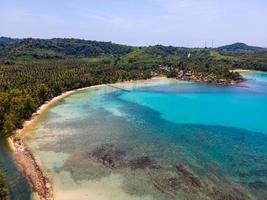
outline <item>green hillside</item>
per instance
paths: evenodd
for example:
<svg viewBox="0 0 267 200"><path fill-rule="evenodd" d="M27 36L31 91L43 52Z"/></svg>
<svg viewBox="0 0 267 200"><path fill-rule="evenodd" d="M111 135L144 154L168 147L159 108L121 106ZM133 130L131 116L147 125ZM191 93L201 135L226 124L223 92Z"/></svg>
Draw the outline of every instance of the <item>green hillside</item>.
<svg viewBox="0 0 267 200"><path fill-rule="evenodd" d="M6 37L0 37L0 49L3 48L4 48L13 44L15 44L21 41L21 39L14 39Z"/></svg>
<svg viewBox="0 0 267 200"><path fill-rule="evenodd" d="M267 48L258 47L254 46L250 46L244 43L235 43L233 44L227 45L217 48L218 51L226 52L239 53L255 53L267 51Z"/></svg>
<svg viewBox="0 0 267 200"><path fill-rule="evenodd" d="M29 39L24 39L12 45L7 46L4 49L0 50L0 56L2 60L21 61L26 61L48 59L63 59L76 57L92 57L104 55L109 55L118 56L126 54L130 52L133 48L129 46L114 44L110 42L105 42L89 41L77 39L52 39L48 40L27 38Z"/></svg>
<svg viewBox="0 0 267 200"><path fill-rule="evenodd" d="M234 68L243 68L267 70L267 49L265 48L249 46L242 43L237 43L220 47L215 49L205 49L183 48L159 45L146 47L134 47L116 44L109 42L103 42L75 39L63 39L59 38L49 39L34 39L30 38L21 40L1 37L0 40L0 62L4 64L26 63L34 61L47 60L82 59L81 60L91 63L115 63L135 65L173 65L180 63L210 62Z"/></svg>

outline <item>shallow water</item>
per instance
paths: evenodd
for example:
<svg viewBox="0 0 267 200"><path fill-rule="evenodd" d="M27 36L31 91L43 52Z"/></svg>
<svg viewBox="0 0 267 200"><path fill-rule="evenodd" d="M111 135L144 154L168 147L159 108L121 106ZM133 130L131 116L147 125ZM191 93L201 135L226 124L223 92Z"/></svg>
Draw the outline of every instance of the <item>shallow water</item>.
<svg viewBox="0 0 267 200"><path fill-rule="evenodd" d="M12 156L7 146L3 140L4 139L0 138L0 168L1 170L4 174L5 182L8 188L9 192L9 196L10 200L30 200L31 198L31 191L26 179L22 174L20 170L18 169Z"/></svg>
<svg viewBox="0 0 267 200"><path fill-rule="evenodd" d="M245 74L249 80L245 82L239 87L214 86L200 83L169 81L161 81L151 84L131 85L123 86L130 91L118 90L107 86L100 89L91 89L79 92L67 97L48 110L32 135L27 138L27 142L36 156L49 173L54 184L55 195L57 200L79 199L83 200L94 199L124 199L214 199L225 198L232 199L265 199L267 195L267 103L267 77L265 73Z"/></svg>

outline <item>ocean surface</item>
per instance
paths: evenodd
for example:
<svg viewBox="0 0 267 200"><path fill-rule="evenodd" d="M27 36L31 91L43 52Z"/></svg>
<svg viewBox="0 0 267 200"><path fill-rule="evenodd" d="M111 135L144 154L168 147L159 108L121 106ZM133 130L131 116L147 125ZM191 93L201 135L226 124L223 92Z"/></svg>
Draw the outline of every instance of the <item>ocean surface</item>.
<svg viewBox="0 0 267 200"><path fill-rule="evenodd" d="M56 200L127 200L212 199L225 199L234 200L257 199L262 200L267 199L267 73L248 73L243 75L248 79L239 86L215 86L202 83L182 82L171 80L165 80L149 83L118 85L121 89L108 86L81 91L64 98L48 110L43 116L33 134L25 140L41 164L47 171L53 183Z"/></svg>

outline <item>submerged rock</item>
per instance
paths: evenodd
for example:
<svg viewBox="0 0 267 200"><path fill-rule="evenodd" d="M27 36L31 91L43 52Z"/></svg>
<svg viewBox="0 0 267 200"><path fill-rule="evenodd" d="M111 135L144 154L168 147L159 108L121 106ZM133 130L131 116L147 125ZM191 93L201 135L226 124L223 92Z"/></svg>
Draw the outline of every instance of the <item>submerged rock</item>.
<svg viewBox="0 0 267 200"><path fill-rule="evenodd" d="M131 156L130 152L121 151L118 147L112 144L105 144L84 155L86 159L90 158L89 162L99 163L112 170L118 170L128 173L130 168L134 173L143 174L144 178L151 184L150 187L154 187L157 191L174 199L179 198L182 196L186 199L203 199L210 198L216 200L249 200L250 198L247 194L231 186L220 187L223 185L217 185L204 179L201 180L200 178L181 164L177 164L172 166L168 166L163 164L159 164L155 159L147 155L136 157ZM249 187L263 187L264 185L259 182L252 182Z"/></svg>
<svg viewBox="0 0 267 200"><path fill-rule="evenodd" d="M179 186L179 182L177 178L175 177L171 177L169 178L163 179L159 182L160 181L153 181L153 183L154 187L158 189L161 192L169 195L174 197L176 194L177 189L178 191Z"/></svg>
<svg viewBox="0 0 267 200"><path fill-rule="evenodd" d="M143 157L138 157L135 159L131 160L128 164L129 167L134 170L138 169L155 168L159 168L159 166L158 166L156 161L152 159L148 156L141 156Z"/></svg>
<svg viewBox="0 0 267 200"><path fill-rule="evenodd" d="M185 183L189 186L200 188L202 185L202 184L199 178L197 177L192 173L187 170L184 166L180 165L176 165L175 168L177 173L184 179Z"/></svg>
<svg viewBox="0 0 267 200"><path fill-rule="evenodd" d="M214 200L248 200L252 199L245 194L239 190L235 188L231 189L231 191L224 191L218 190L215 188L213 188L213 195L212 195Z"/></svg>
<svg viewBox="0 0 267 200"><path fill-rule="evenodd" d="M125 155L125 153L121 151L116 149L115 145L111 144L105 144L107 145L103 145L97 148L89 154L89 157L93 160L97 162L101 163L105 166L111 168L115 168L119 167L122 163L122 160Z"/></svg>
<svg viewBox="0 0 267 200"><path fill-rule="evenodd" d="M256 189L267 190L267 184L266 183L262 181L256 180L257 181L251 182L247 185L252 189Z"/></svg>
<svg viewBox="0 0 267 200"><path fill-rule="evenodd" d="M202 184L198 178L196 177L190 172L181 165L178 165L174 167L163 167L159 169L149 169L148 173L150 176L153 184L155 188L161 192L171 196L174 197L178 196L182 194L186 196L193 196L198 194L196 193L202 191Z"/></svg>

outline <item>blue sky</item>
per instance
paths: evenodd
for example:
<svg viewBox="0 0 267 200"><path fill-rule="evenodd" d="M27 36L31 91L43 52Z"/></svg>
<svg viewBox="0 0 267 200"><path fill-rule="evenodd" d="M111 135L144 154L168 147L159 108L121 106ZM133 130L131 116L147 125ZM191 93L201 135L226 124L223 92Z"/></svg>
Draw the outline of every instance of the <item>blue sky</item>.
<svg viewBox="0 0 267 200"><path fill-rule="evenodd" d="M41 0L0 0L0 36L5 36L22 38L26 37L43 38L63 37L80 38L93 40L110 41L118 43L134 45L149 45L160 44L178 46L199 47L204 46L206 40L209 47L214 39L214 46L218 46L235 42L244 42L251 45L267 46L267 0Z"/></svg>

